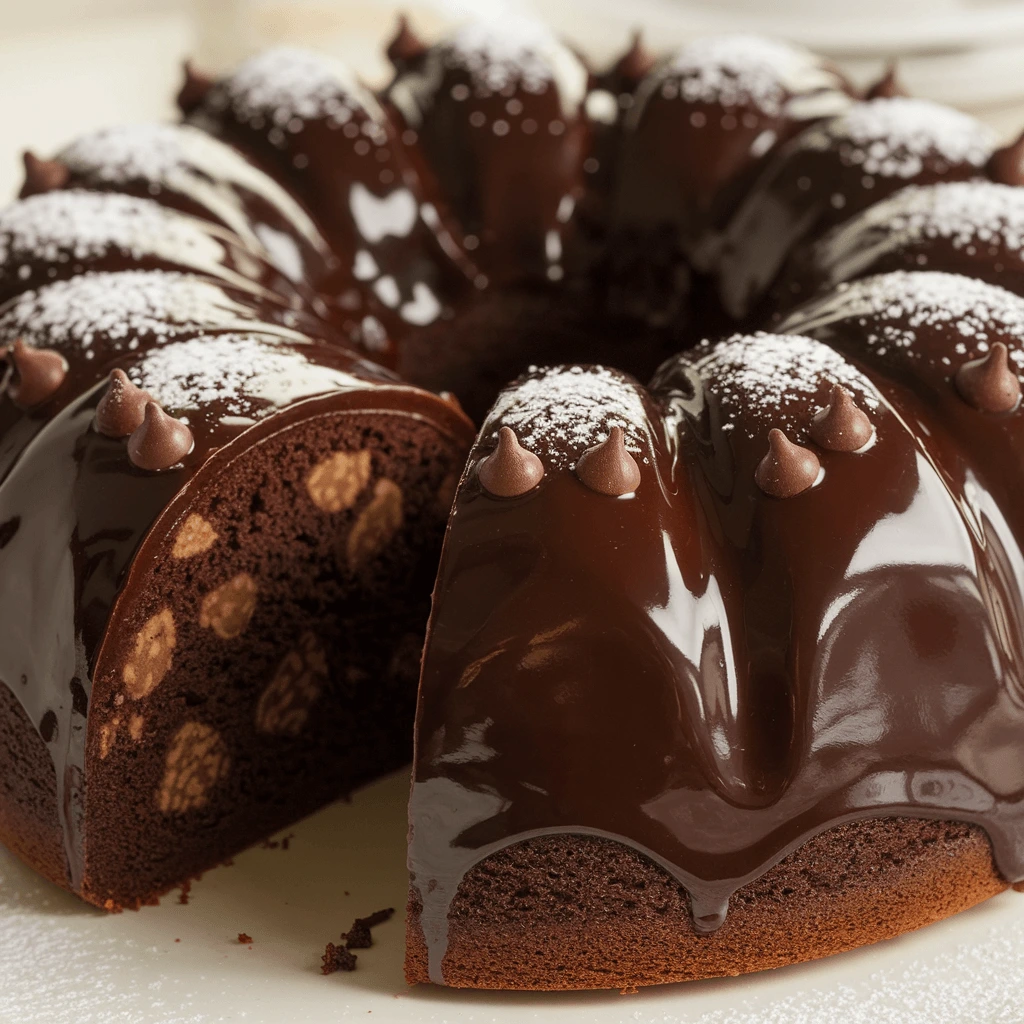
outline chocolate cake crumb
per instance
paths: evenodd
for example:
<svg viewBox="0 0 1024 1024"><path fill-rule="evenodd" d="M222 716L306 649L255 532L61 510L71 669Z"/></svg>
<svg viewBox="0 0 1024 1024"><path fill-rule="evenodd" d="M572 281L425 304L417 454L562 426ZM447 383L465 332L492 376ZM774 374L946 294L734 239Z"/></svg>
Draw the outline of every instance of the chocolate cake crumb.
<svg viewBox="0 0 1024 1024"><path fill-rule="evenodd" d="M357 957L342 945L336 945L332 943L328 943L325 948L325 952L322 958L322 966L321 970L324 975L329 975L339 970L346 971L352 971L356 969Z"/></svg>
<svg viewBox="0 0 1024 1024"><path fill-rule="evenodd" d="M262 848L267 849L280 849L286 851L289 849L291 840L295 838L295 833L290 833L279 840L269 839L265 839L262 844Z"/></svg>
<svg viewBox="0 0 1024 1024"><path fill-rule="evenodd" d="M178 900L179 904L183 905L187 905L189 901L192 884L191 880L187 880L181 884Z"/></svg>
<svg viewBox="0 0 1024 1024"><path fill-rule="evenodd" d="M374 912L366 918L357 918L348 932L342 934L342 940L348 949L357 949L369 948L372 944L371 929L376 926L390 919L394 913L394 908L388 908Z"/></svg>
<svg viewBox="0 0 1024 1024"><path fill-rule="evenodd" d="M251 944L253 941L252 937L247 934L243 932L239 932L237 937L238 943L245 945Z"/></svg>

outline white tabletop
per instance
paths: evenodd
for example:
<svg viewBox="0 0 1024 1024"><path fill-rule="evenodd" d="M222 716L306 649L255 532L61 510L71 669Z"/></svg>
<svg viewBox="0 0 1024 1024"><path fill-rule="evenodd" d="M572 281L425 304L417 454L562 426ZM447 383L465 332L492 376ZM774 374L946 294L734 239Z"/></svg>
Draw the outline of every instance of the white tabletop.
<svg viewBox="0 0 1024 1024"><path fill-rule="evenodd" d="M42 880L0 848L0 1020L5 1024L210 1024L233 1021L262 1024L360 1019L385 1024L616 1024L991 1024L1024 1020L1024 897L1010 892L956 918L902 938L814 963L733 979L647 989L631 997L614 992L546 995L460 992L425 986L407 987L402 976L407 775L403 772L359 792L351 804L337 803L290 829L289 847L256 846L194 883L186 906L172 893L157 907L108 917ZM319 970L323 948L362 915L395 906L395 918L374 930L374 947L358 951L357 970L324 977ZM251 946L238 943L239 932L252 938Z"/></svg>

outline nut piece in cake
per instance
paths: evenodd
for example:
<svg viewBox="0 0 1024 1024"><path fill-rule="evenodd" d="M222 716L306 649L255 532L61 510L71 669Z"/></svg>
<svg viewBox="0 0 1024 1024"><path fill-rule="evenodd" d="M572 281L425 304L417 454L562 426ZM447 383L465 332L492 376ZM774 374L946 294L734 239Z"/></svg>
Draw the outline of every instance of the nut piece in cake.
<svg viewBox="0 0 1024 1024"><path fill-rule="evenodd" d="M286 655L278 667L272 679L260 697L256 710L256 727L259 732L273 735L296 736L302 731L308 717L309 710L318 697L327 680L327 665L326 656L316 636L308 631L301 637L298 647Z"/></svg>
<svg viewBox="0 0 1024 1024"><path fill-rule="evenodd" d="M391 539L402 526L403 518L403 494L401 488L391 480L381 478L375 486L372 500L360 514L348 536L346 544L346 555L349 568L355 572L385 548Z"/></svg>
<svg viewBox="0 0 1024 1024"><path fill-rule="evenodd" d="M356 452L335 452L314 466L306 480L307 490L314 504L325 512L334 513L351 508L369 481L371 472L371 454L367 449Z"/></svg>
<svg viewBox="0 0 1024 1024"><path fill-rule="evenodd" d="M258 589L256 583L249 574L242 572L204 597L200 610L200 625L204 628L212 628L217 635L223 639L233 639L241 635L248 626L256 606Z"/></svg>
<svg viewBox="0 0 1024 1024"><path fill-rule="evenodd" d="M218 732L203 723L189 722L181 727L173 738L166 759L164 776L157 794L157 804L163 815L179 814L205 806L210 789L226 776L230 766L230 759L224 742Z"/></svg>
<svg viewBox="0 0 1024 1024"><path fill-rule="evenodd" d="M218 535L211 524L200 515L194 513L189 515L176 535L172 550L172 558L177 560L190 558L202 554L211 549L218 539Z"/></svg>
<svg viewBox="0 0 1024 1024"><path fill-rule="evenodd" d="M119 715L115 715L114 717L100 726L99 740L100 746L100 756L101 760L105 760L116 743L117 735L121 720Z"/></svg>
<svg viewBox="0 0 1024 1024"><path fill-rule="evenodd" d="M137 635L134 650L121 673L128 695L137 700L147 696L160 684L171 668L176 640L176 631L174 619L170 609L165 607L148 620Z"/></svg>

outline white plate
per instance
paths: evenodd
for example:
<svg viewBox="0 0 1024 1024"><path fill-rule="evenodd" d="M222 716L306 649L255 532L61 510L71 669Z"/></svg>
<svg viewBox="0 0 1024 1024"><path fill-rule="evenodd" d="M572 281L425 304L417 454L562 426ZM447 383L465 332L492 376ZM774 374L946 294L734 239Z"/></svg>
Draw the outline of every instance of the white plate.
<svg viewBox="0 0 1024 1024"><path fill-rule="evenodd" d="M633 996L605 993L546 995L459 992L424 986L408 988L402 977L407 775L402 772L358 793L351 804L337 803L291 829L289 849L255 847L195 882L186 906L172 893L159 906L112 916L91 909L39 878L0 848L0 1020L7 1024L177 1024L325 1022L354 1018L384 1024L489 1022L493 1024L613 1024L676 1024L981 1024L1024 1021L1024 899L1010 892L956 918L893 941L815 963L734 979L649 989ZM318 970L323 949L358 917L392 905L396 917L374 930L375 946L358 952L358 970L325 977ZM253 938L251 948L237 941L240 931Z"/></svg>

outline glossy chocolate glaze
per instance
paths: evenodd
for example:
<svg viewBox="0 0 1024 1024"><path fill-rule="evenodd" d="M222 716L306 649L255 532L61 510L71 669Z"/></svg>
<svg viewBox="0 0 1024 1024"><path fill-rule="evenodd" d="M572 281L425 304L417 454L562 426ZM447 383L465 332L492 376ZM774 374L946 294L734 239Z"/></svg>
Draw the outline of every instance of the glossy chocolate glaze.
<svg viewBox="0 0 1024 1024"><path fill-rule="evenodd" d="M254 285L298 310L302 308L305 297L288 278L230 230L164 206L154 200L120 194L73 190L46 192L13 204L0 212L0 306L18 294L89 272L132 270L167 270L213 277L225 285L251 292Z"/></svg>
<svg viewBox="0 0 1024 1024"><path fill-rule="evenodd" d="M795 251L771 295L772 308L784 311L801 301L846 281L894 270L930 270L964 274L1024 295L1024 189L985 181L970 181L908 187L875 204L827 232L820 239Z"/></svg>
<svg viewBox="0 0 1024 1024"><path fill-rule="evenodd" d="M92 677L119 600L130 613L133 585L202 482L264 437L307 417L340 410L381 409L427 419L450 436L465 438L469 424L456 410L436 397L403 385L387 371L337 344L338 335L307 297L329 278L334 259L297 203L268 178L221 144L193 130L161 127L114 131L66 149L70 190L32 195L0 214L0 347L19 339L63 356L68 374L52 398L24 412L0 392L0 682L14 690L53 756L71 886L82 885L86 723ZM119 368L190 429L195 445L178 466L161 473L142 472L130 463L125 439L106 438L94 428L95 411L113 368ZM274 230L290 245L264 244Z"/></svg>
<svg viewBox="0 0 1024 1024"><path fill-rule="evenodd" d="M369 314L380 318L393 338L439 319L451 303L472 289L476 270L444 228L405 155L398 133L373 95L363 88L344 65L305 51L281 48L268 51L244 63L236 72L213 87L191 114L189 120L240 148L313 210L338 262Z"/></svg>
<svg viewBox="0 0 1024 1024"><path fill-rule="evenodd" d="M289 280L318 287L337 269L336 259L308 213L290 193L227 145L188 125L143 124L106 129L79 138L56 156L71 172L65 187L109 191L156 199L163 205L221 225L236 233L253 251L264 254Z"/></svg>
<svg viewBox="0 0 1024 1024"><path fill-rule="evenodd" d="M807 338L765 335L703 346L663 366L648 394L631 380L607 380L594 390L588 419L576 420L565 396L587 388L585 370L561 387L540 383L536 374L509 389L482 430L459 493L442 560L424 663L412 800L410 864L435 981L443 981L447 907L465 871L491 852L533 835L559 833L599 834L638 848L687 886L698 931L722 924L730 895L819 831L852 818L899 814L977 821L989 831L999 869L1011 882L1024 878L1023 651L1024 521L1019 508L1022 415L987 417L962 402L944 369L929 377L913 357L877 362L866 359L858 317L811 313L785 326L810 330L852 357ZM624 426L642 471L633 496L610 498L587 490L571 471L574 461L616 421ZM501 500L482 492L474 474L504 424L546 463L541 485L521 498ZM794 498L769 498L754 482L775 426L821 460L819 482ZM844 386L873 421L875 437L856 454L815 446L810 425L836 382ZM962 362L959 331L950 325L917 335L922 360ZM1020 324L992 324L1021 353Z"/></svg>
<svg viewBox="0 0 1024 1024"><path fill-rule="evenodd" d="M721 229L772 152L808 124L843 111L851 104L849 86L836 71L810 52L781 43L739 34L700 40L654 63L635 47L599 80L586 105L595 122L594 160L588 162L588 189L580 213L584 243L578 259L602 280L611 307L652 323L665 323L686 314L690 294L702 290L686 271L691 265L699 274L713 269Z"/></svg>
<svg viewBox="0 0 1024 1024"><path fill-rule="evenodd" d="M383 370L342 349L251 318L228 325L214 317L204 325L196 316L172 336L138 334L136 348L119 348L106 339L92 360L74 359L82 337L68 339L69 378L61 394L3 431L3 475L0 496L0 681L11 687L42 734L54 759L72 887L81 885L83 865L81 825L85 778L85 726L92 676L119 600L129 613L133 600L131 578L139 585L146 564L204 481L259 440L302 419L338 410L385 410L429 420L451 436L464 438L469 424L442 399L403 385ZM187 420L196 445L177 467L155 474L136 469L129 460L125 441L106 438L94 428L95 413L112 366L120 367L174 416ZM0 399L0 416L10 417L10 398Z"/></svg>
<svg viewBox="0 0 1024 1024"><path fill-rule="evenodd" d="M640 84L626 107L612 224L619 230L643 233L669 229L699 269L709 269L708 232L720 227L733 210L770 154L812 122L843 113L851 104L850 88L839 73L810 52L783 43L747 36L725 36L697 41L659 62Z"/></svg>
<svg viewBox="0 0 1024 1024"><path fill-rule="evenodd" d="M722 304L733 318L748 315L778 275L787 256L803 241L817 236L908 185L985 178L985 165L995 146L990 129L966 115L931 102L903 97L881 98L856 104L844 114L809 128L781 148L769 162L729 222L714 261Z"/></svg>
<svg viewBox="0 0 1024 1024"><path fill-rule="evenodd" d="M584 164L590 145L589 119L584 108L589 73L577 56L541 26L510 18L470 24L400 68L385 97L402 126L402 138L427 176L427 188L438 193L444 212L459 225L459 241L491 281L500 283L528 277L560 281L565 274L564 255L573 209L583 192Z"/></svg>
<svg viewBox="0 0 1024 1024"><path fill-rule="evenodd" d="M954 375L996 338L1021 366L1024 303L978 285L925 274L895 288L858 284L796 312L780 334L707 344L666 364L648 390L613 370L535 371L505 393L483 427L460 488L438 579L418 716L410 859L435 981L443 980L447 907L465 871L489 853L529 836L555 832L607 836L643 851L689 889L697 929L710 932L724 920L730 894L819 831L861 817L903 813L983 824L1006 879L1024 879L1024 775L1020 753L1024 619L1020 461L1022 413L984 414L961 398ZM108 632L198 487L259 439L319 411L386 409L424 418L460 438L468 424L455 409L332 343L331 321L389 360L388 332L433 319L472 309L478 263L489 280L563 279L583 182L611 184L622 132L656 152L657 168L634 156L620 195L623 224L668 225L673 274L685 274L699 223L714 224L737 200L732 190L784 136L846 98L842 83L816 62L802 87L779 81L778 106L677 99L685 77L662 65L644 80L625 66L604 81L612 112L573 53L536 29L503 35L477 27L427 50L405 45L384 108L318 59L280 53L189 99L189 116L257 161L191 127L158 126L102 132L68 148L43 175L45 187L121 193L186 214L151 242L125 241L123 222L93 232L84 255L55 235L13 268L0 259L0 339L55 349L68 361L68 379L49 401L24 413L0 396L0 682L16 692L54 757L72 885L81 884L85 731L92 678ZM800 134L774 152L712 263L723 271L727 298L758 296L794 243L907 184L979 176L992 144L974 124L925 113L910 143L886 121L873 141L840 129L842 118ZM179 466L154 475L132 467L124 444L92 428L110 369L120 368L192 429L196 445ZM485 493L476 474L504 425L543 463L539 483L514 498ZM775 427L820 460L817 481L789 498L770 497L754 480ZM820 448L811 429L839 383L872 421L872 439L856 453ZM577 461L618 426L641 480L633 492L577 472ZM887 156L869 173L863 148L884 141Z"/></svg>

